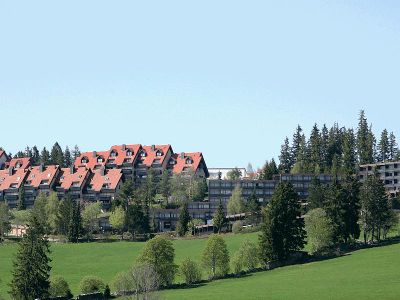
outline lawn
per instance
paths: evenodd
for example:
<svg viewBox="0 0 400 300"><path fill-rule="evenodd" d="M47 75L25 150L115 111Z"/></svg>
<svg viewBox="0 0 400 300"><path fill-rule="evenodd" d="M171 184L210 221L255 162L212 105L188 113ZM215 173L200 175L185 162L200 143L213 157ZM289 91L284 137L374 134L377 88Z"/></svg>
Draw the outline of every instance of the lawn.
<svg viewBox="0 0 400 300"><path fill-rule="evenodd" d="M63 276L69 283L73 293L76 295L78 292L79 281L86 275L96 275L102 278L105 282L110 283L115 275L119 272L127 270L131 267L135 259L143 247L145 243L137 242L111 242L108 243L57 244L53 242L51 245L52 270L50 274ZM7 292L10 288L6 285L11 281L11 273L13 256L17 249L17 244L0 245L0 296L8 297ZM185 240L176 240L173 242L176 255L176 263L178 264L186 257L191 257L192 259L199 260L206 241L206 237L201 239ZM228 235L224 236L231 254L236 251L245 239L256 241L259 234L255 233L250 234Z"/></svg>
<svg viewBox="0 0 400 300"><path fill-rule="evenodd" d="M163 298L168 299L264 299L400 299L400 244L383 247L359 250L342 257L329 260L300 265L290 266L252 274L246 277L232 279L218 280L199 287L188 289L167 290L162 292Z"/></svg>

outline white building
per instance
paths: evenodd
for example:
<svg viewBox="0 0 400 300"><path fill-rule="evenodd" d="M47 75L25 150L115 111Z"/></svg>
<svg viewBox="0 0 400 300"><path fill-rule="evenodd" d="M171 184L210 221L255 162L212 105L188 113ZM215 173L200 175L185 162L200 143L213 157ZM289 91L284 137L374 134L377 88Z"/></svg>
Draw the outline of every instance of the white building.
<svg viewBox="0 0 400 300"><path fill-rule="evenodd" d="M236 167L238 168L208 168L209 174L209 179L218 179L219 177L219 173L221 173L221 179L228 179L227 176L228 172L233 171L231 170L238 169L241 173L241 179L246 178L247 176L246 168L242 168Z"/></svg>

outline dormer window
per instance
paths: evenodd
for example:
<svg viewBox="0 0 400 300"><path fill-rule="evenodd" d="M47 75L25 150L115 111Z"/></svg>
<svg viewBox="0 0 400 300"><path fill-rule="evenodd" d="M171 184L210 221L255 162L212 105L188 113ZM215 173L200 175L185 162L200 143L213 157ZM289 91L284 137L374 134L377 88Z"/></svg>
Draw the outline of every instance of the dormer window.
<svg viewBox="0 0 400 300"><path fill-rule="evenodd" d="M15 165L15 168L20 168L21 166L22 165L20 161L17 161Z"/></svg>
<svg viewBox="0 0 400 300"><path fill-rule="evenodd" d="M142 151L140 154L141 157L146 157L147 155L145 151Z"/></svg>
<svg viewBox="0 0 400 300"><path fill-rule="evenodd" d="M130 163L132 160L129 158L125 158L123 162L126 163Z"/></svg>
<svg viewBox="0 0 400 300"><path fill-rule="evenodd" d="M47 177L50 178L51 177L51 173L48 173Z"/></svg>
<svg viewBox="0 0 400 300"><path fill-rule="evenodd" d="M169 162L170 165L175 165L176 164L175 160L171 159Z"/></svg>
<svg viewBox="0 0 400 300"><path fill-rule="evenodd" d="M193 162L193 160L189 158L186 159L186 164L191 165Z"/></svg>
<svg viewBox="0 0 400 300"><path fill-rule="evenodd" d="M162 156L163 154L163 152L159 150L157 150L156 155L157 156Z"/></svg>
<svg viewBox="0 0 400 300"><path fill-rule="evenodd" d="M43 180L39 183L42 185L48 185L49 183L49 181L47 180Z"/></svg>
<svg viewBox="0 0 400 300"><path fill-rule="evenodd" d="M130 149L128 149L126 153L126 156L132 156L133 155L133 151Z"/></svg>
<svg viewBox="0 0 400 300"><path fill-rule="evenodd" d="M10 186L10 188L17 188L17 183L12 183Z"/></svg>
<svg viewBox="0 0 400 300"><path fill-rule="evenodd" d="M85 164L88 163L88 158L87 157L83 157L81 160L81 163Z"/></svg>
<svg viewBox="0 0 400 300"><path fill-rule="evenodd" d="M110 156L112 157L116 157L117 156L117 152L113 150L112 152L111 150Z"/></svg>
<svg viewBox="0 0 400 300"><path fill-rule="evenodd" d="M97 158L97 162L100 163L104 162L104 158L100 156L100 157Z"/></svg>

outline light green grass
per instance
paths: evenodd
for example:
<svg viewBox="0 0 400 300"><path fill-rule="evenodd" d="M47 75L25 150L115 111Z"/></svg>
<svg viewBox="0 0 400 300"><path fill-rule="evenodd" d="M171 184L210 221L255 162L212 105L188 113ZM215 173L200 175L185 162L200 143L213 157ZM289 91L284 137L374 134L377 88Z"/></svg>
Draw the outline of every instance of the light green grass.
<svg viewBox="0 0 400 300"><path fill-rule="evenodd" d="M163 291L162 296L166 299L262 299L371 299L400 299L400 244L389 246L360 250L339 258L306 264L284 267L269 271L255 273L243 278L228 279L215 281L196 288L171 290Z"/></svg>
<svg viewBox="0 0 400 300"><path fill-rule="evenodd" d="M52 243L51 248L52 268L51 275L62 275L68 282L74 294L78 294L78 288L80 280L87 275L96 275L103 279L106 283L110 283L116 274L119 272L128 270L133 264L144 245L142 242L113 242L111 243L93 243L71 244L62 244ZM8 297L7 292L9 289L8 284L11 280L11 273L13 256L17 249L17 244L0 245L0 296ZM199 261L206 242L206 238L186 240L177 240L173 241L176 257L175 261L178 265L186 256ZM230 254L237 250L242 242L246 239L256 242L258 233L250 233L252 234L225 235L225 239L227 243Z"/></svg>

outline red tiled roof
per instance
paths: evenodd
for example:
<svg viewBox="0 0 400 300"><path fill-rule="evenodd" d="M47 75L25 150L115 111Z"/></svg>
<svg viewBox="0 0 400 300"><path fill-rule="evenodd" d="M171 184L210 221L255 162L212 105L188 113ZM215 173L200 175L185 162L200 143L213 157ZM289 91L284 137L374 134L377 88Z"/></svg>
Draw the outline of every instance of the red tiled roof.
<svg viewBox="0 0 400 300"><path fill-rule="evenodd" d="M80 153L82 154L78 157L77 157L74 163L75 168L81 167L85 167L93 169L91 170L95 169L95 166L103 166L107 163L106 162L109 157L110 151L105 151L99 152L93 151L92 152L88 152ZM81 159L85 158L89 161L87 163L83 163ZM97 161L99 157L103 157L103 162L99 162ZM95 152L95 157L93 156L94 152Z"/></svg>
<svg viewBox="0 0 400 300"><path fill-rule="evenodd" d="M140 157L138 158L142 160L142 163L146 165L147 167L151 167L153 163L156 159L159 159L159 163L162 164L164 161L169 150L173 151L172 150L172 146L168 144L169 145L155 145L154 147L154 151L152 150L152 146L142 146L142 151L145 151L146 155L145 157ZM157 152L161 153L161 155L157 157Z"/></svg>
<svg viewBox="0 0 400 300"><path fill-rule="evenodd" d="M12 184L16 184L15 188L19 188L24 180L27 174L28 174L28 170L26 169L21 169L23 168L14 170L12 175L10 176L9 174L9 170L0 170L0 190L5 190L9 188Z"/></svg>
<svg viewBox="0 0 400 300"><path fill-rule="evenodd" d="M104 188L111 189L116 189L116 188L122 177L122 173L121 169L106 169L108 170L104 170L104 176L101 175L102 170L97 170L93 171L93 173L89 183L90 188L96 192L100 192L100 191L104 185L108 185L108 186Z"/></svg>
<svg viewBox="0 0 400 300"><path fill-rule="evenodd" d="M176 173L180 173L186 169L184 168L190 168L194 171L197 171L201 162L203 158L202 153L200 152L193 152L191 153L184 153L183 152L184 156L182 159L181 154L177 154L177 153L172 156L175 161L175 163L173 166L173 172Z"/></svg>
<svg viewBox="0 0 400 300"><path fill-rule="evenodd" d="M110 154L108 161L113 160L114 158L114 163L118 166L122 166L123 163L131 163L133 164L137 157L142 147L140 144L134 144L130 145L115 145L111 147ZM127 154L129 149L132 153L130 157ZM112 156L112 155L113 150L114 151L116 152L116 156Z"/></svg>
<svg viewBox="0 0 400 300"><path fill-rule="evenodd" d="M19 165L18 169L19 168L25 169L28 168L31 164L31 158L29 157L25 157L21 158L12 158L7 164L6 162L6 167L10 167L17 168L17 165Z"/></svg>
<svg viewBox="0 0 400 300"><path fill-rule="evenodd" d="M58 173L59 169L59 165L49 165L45 167L43 167L43 171L41 171L41 166L35 166L30 168L30 172L26 180L26 184L32 186L36 188L38 188L40 184L46 184L51 185L51 184L55 178Z"/></svg>
<svg viewBox="0 0 400 300"><path fill-rule="evenodd" d="M69 168L62 168L61 171L61 175L59 180L60 186L66 190L69 190L72 185L82 188L82 186L84 182L87 177L88 173L90 173L90 170L85 167L79 167L81 168L76 168L74 169L72 175L71 173L71 169Z"/></svg>

